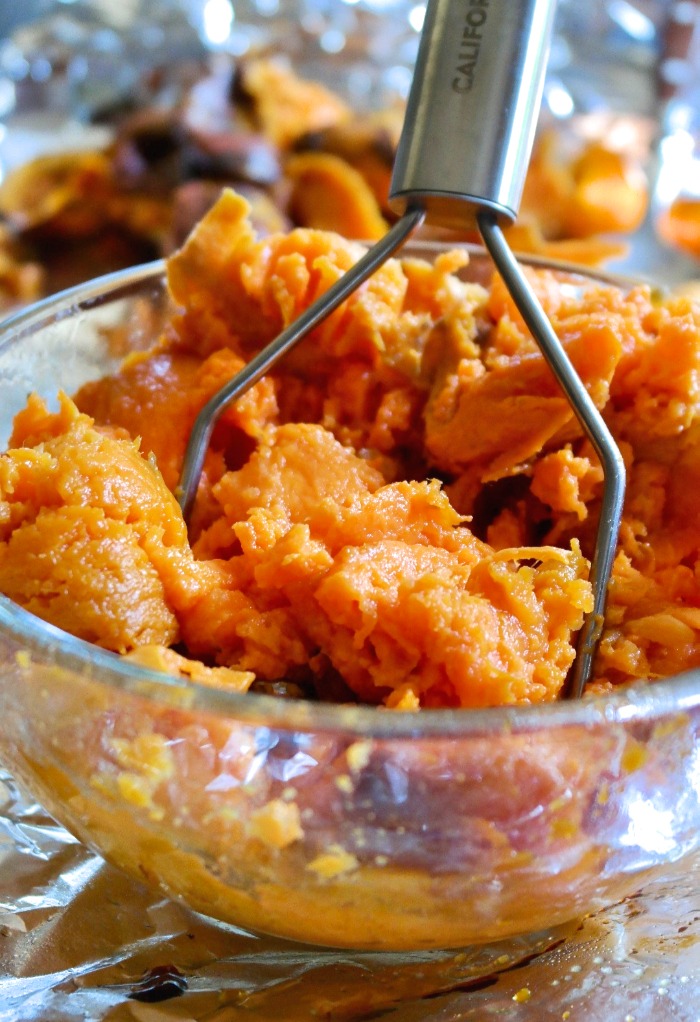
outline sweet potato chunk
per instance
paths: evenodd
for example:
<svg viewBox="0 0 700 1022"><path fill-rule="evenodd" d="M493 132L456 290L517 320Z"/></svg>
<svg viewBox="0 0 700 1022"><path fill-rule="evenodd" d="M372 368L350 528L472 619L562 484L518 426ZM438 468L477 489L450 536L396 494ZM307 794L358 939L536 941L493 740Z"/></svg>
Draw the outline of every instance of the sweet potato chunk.
<svg viewBox="0 0 700 1022"><path fill-rule="evenodd" d="M262 443L243 469L225 476L214 490L232 530L241 541L243 559L252 564L256 586L279 605L287 605L289 616L309 648L315 648L362 700L392 706L487 705L555 698L574 655L570 639L590 601L590 588L582 578L586 568L579 554L552 550L542 553L548 559L536 568L518 563L518 552L497 555L473 536L437 484L412 482L381 485L381 477L320 427L290 424Z"/></svg>
<svg viewBox="0 0 700 1022"><path fill-rule="evenodd" d="M155 464L144 459L133 442L101 432L64 397L59 411L53 415L35 398L17 420L10 450L0 460L0 589L16 601L45 620L97 644L121 653L145 643L172 644L180 638L175 607L185 603L193 564L182 517Z"/></svg>
<svg viewBox="0 0 700 1022"><path fill-rule="evenodd" d="M382 215L376 198L361 174L342 159L330 153L308 153L289 159L286 168L292 187L289 203L290 213L295 221L316 229L335 230L347 237L364 240L376 240L386 232L388 225Z"/></svg>

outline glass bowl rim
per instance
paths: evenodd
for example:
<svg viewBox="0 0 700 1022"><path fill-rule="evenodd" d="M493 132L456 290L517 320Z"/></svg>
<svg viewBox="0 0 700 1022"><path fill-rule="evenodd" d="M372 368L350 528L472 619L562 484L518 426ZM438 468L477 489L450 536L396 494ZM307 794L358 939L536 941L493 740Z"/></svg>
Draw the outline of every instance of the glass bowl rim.
<svg viewBox="0 0 700 1022"><path fill-rule="evenodd" d="M393 711L371 705L326 703L280 697L259 693L236 693L190 681L137 665L49 624L0 594L0 632L30 653L34 651L54 665L113 689L125 691L165 706L181 706L232 720L289 731L348 732L359 738L467 738L497 733L528 732L578 726L591 727L658 719L671 714L684 714L700 706L700 669L691 670L671 678L630 684L618 690L579 699L477 709L434 709L411 712ZM150 280L162 283L166 261L161 259L97 277L51 295L7 316L0 323L0 350L52 322L113 300ZM518 257L527 264L550 269L620 287L632 287L640 282L627 277L542 257L525 255ZM474 256L490 258L482 246L461 242L434 242L417 240L410 247L417 254L462 248Z"/></svg>

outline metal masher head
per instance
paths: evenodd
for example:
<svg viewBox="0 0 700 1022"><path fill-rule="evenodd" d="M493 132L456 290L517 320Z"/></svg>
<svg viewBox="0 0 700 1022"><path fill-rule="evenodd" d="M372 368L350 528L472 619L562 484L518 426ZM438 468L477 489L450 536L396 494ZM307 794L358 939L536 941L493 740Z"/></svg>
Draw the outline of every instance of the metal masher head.
<svg viewBox="0 0 700 1022"><path fill-rule="evenodd" d="M254 384L386 261L424 221L449 228L476 226L505 284L601 462L604 475L602 503L590 573L595 601L580 633L576 659L565 695L578 698L589 678L604 617L606 598L619 532L625 488L625 468L618 447L565 352L526 277L507 244L501 228L516 219L538 117L556 0L429 0L391 184L390 203L400 218L382 239L376 243L334 285L224 386L202 409L191 432L178 492L185 519L191 513L212 431L222 411Z"/></svg>

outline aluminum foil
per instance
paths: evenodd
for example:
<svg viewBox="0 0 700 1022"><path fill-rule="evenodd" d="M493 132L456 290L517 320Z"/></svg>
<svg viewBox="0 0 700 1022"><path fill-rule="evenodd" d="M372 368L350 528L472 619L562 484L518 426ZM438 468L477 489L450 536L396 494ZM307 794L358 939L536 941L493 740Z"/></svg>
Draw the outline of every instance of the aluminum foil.
<svg viewBox="0 0 700 1022"><path fill-rule="evenodd" d="M605 1018L614 1022L697 1022L700 997L700 858L671 866L667 875L611 909L565 926L490 945L442 952L382 953L334 951L258 936L203 918L141 886L86 849L21 792L7 774L0 774L0 1022L96 1022L103 1019L160 1022L178 1019L218 1022L324 1019L345 1022L383 1018L406 1022L451 1022L497 1018L559 1022Z"/></svg>
<svg viewBox="0 0 700 1022"><path fill-rule="evenodd" d="M143 74L159 67L158 89L177 87L177 69L183 62L219 52L237 58L249 52L274 49L288 53L301 73L320 78L348 94L355 106L384 104L390 93L407 94L425 10L420 0L234 0L125 0L117 5L102 0L26 0L14 10L0 15L0 116L40 107L67 111L87 121L136 91L156 88ZM695 0L587 0L559 0L544 105L557 119L601 110L655 115L658 110L658 70L666 45L669 11L694 7ZM681 73L676 65L674 73L679 90L688 89L694 63L691 57Z"/></svg>
<svg viewBox="0 0 700 1022"><path fill-rule="evenodd" d="M407 95L423 17L405 0L358 0L348 3L331 0L235 0L126 0L118 5L99 0L28 0L25 17L3 39L0 20L0 118L48 110L87 123L106 118L124 102L168 104L177 98L178 90L189 83L191 66L219 54L234 60L250 53L285 53L301 75L321 80L348 96L356 108L385 105L394 97Z"/></svg>

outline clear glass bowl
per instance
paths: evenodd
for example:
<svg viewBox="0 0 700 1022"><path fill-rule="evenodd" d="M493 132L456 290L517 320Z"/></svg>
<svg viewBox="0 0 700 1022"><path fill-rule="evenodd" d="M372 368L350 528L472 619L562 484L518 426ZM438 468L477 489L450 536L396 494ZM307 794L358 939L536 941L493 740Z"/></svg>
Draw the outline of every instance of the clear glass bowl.
<svg viewBox="0 0 700 1022"><path fill-rule="evenodd" d="M700 845L700 672L581 701L478 711L423 711L418 714L227 693L143 669L59 631L0 596L0 760L76 836L124 869L207 915L256 931L324 945L379 949L443 948L485 942L557 924L613 903ZM11 318L0 331L0 443L5 443L12 415L23 406L30 389L49 397L114 369L127 351L144 348L157 336L167 310L162 264L151 264L82 285ZM473 252L468 272L478 278L490 270L485 255Z"/></svg>

